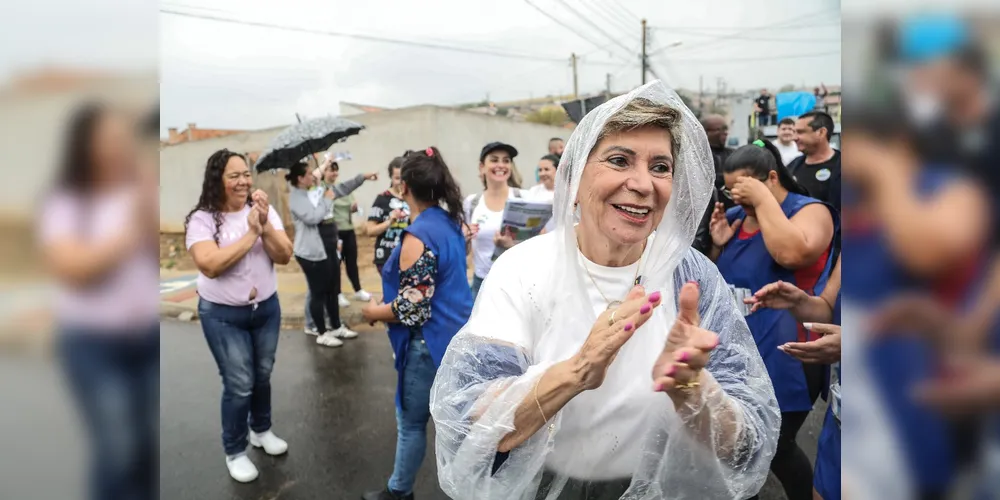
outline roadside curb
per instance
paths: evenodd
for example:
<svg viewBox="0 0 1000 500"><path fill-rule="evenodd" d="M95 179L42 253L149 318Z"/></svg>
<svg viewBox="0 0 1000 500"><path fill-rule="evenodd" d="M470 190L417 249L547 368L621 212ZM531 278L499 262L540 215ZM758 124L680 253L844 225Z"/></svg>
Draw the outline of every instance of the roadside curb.
<svg viewBox="0 0 1000 500"><path fill-rule="evenodd" d="M165 319L186 322L194 322L198 321L198 314L197 307L193 306L161 301L159 309L160 320ZM340 309L341 319L349 327L364 323L360 307L352 304L352 306ZM282 313L281 329L285 330L296 329L303 329L305 325L305 317L303 313L295 314Z"/></svg>

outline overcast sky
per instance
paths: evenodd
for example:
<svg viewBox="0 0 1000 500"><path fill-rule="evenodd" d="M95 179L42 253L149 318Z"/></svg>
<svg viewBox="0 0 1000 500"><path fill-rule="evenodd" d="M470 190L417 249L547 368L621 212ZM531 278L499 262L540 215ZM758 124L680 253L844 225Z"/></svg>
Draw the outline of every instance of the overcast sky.
<svg viewBox="0 0 1000 500"><path fill-rule="evenodd" d="M296 112L309 116L339 113L339 101L394 107L431 103L452 104L490 99L500 101L572 92L571 52L582 56L577 66L580 93L600 91L611 73L613 90L626 90L639 84L640 17L647 17L650 28L649 52L671 45L650 57L653 70L671 85L697 90L702 75L707 89L714 91L718 78L724 78L729 88L775 88L788 84L840 84L840 12L837 0L771 0L749 3L742 0L714 0L710 3L691 3L632 0L440 0L422 2L333 0L163 0L160 5L161 126L182 128L192 121L205 128L261 128L292 123ZM453 51L291 31L169 14L165 10L321 31L331 31L511 54L515 57ZM563 26L531 5L559 20Z"/></svg>

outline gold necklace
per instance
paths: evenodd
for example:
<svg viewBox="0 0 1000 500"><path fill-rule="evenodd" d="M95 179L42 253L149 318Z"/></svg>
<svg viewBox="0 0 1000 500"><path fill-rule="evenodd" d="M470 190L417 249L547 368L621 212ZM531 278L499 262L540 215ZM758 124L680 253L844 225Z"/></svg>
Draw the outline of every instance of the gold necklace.
<svg viewBox="0 0 1000 500"><path fill-rule="evenodd" d="M595 288L604 300L604 301L608 303L606 310L609 310L620 305L624 302L619 300L610 301L597 284L586 263L586 258L584 255L583 266L587 274ZM633 281L633 286L638 285L639 279L639 271L640 271L644 254L646 243L644 242ZM579 239L577 237L578 247L580 246Z"/></svg>

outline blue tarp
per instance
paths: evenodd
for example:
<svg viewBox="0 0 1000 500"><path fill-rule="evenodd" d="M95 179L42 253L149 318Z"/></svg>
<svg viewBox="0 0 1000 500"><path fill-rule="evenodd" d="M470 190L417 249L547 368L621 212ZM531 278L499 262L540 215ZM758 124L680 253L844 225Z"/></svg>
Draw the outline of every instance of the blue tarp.
<svg viewBox="0 0 1000 500"><path fill-rule="evenodd" d="M814 94L807 92L783 92L776 95L777 120L780 120L786 117L796 117L805 113L813 110L816 104L816 98Z"/></svg>

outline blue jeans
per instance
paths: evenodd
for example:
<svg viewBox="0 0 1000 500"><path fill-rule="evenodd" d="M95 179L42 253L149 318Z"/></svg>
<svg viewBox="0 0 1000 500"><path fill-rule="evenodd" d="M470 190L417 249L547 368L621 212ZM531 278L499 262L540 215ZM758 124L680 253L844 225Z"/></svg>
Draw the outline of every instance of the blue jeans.
<svg viewBox="0 0 1000 500"><path fill-rule="evenodd" d="M56 346L70 390L83 418L87 433L92 441L91 471L88 497L94 500L114 499L143 500L155 498L158 492L159 386L159 326L155 324L128 332L102 332L63 327Z"/></svg>
<svg viewBox="0 0 1000 500"><path fill-rule="evenodd" d="M271 390L270 381L279 335L281 313L277 293L266 300L256 305L240 306L230 306L217 304L201 299L198 308L201 324L206 340L219 369L223 384L221 404L222 439L225 452L229 457L245 452L248 439L248 416L250 429L259 434L271 428Z"/></svg>
<svg viewBox="0 0 1000 500"><path fill-rule="evenodd" d="M427 426L430 419L429 399L436 372L436 368L426 345L422 340L411 340L408 349L402 385L403 392L401 400L402 409L397 408L396 413L398 435L393 473L388 484L391 490L407 495L412 491L416 476L424 458L427 442Z"/></svg>

